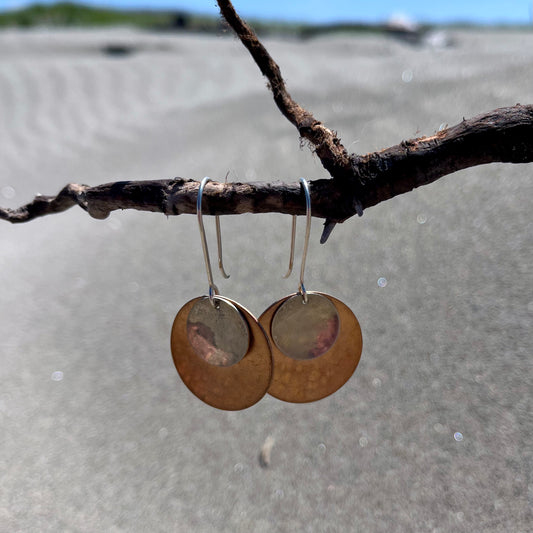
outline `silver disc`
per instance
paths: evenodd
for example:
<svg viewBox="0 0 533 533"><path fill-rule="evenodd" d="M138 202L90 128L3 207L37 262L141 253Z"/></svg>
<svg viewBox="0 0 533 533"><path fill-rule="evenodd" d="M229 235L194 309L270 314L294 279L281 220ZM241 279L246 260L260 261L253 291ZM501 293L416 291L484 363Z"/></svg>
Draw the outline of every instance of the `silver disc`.
<svg viewBox="0 0 533 533"><path fill-rule="evenodd" d="M308 301L304 303L302 296L297 294L287 299L276 312L272 320L271 331L272 338L280 351L289 357L299 360L313 359L326 353L334 344L339 333L339 316L333 303L323 295L315 293L307 293Z"/></svg>
<svg viewBox="0 0 533 533"><path fill-rule="evenodd" d="M190 312L187 319L187 335L190 345L199 357L210 364L217 366L231 366L237 363L244 357L248 350L250 341L249 329L245 319L233 304L220 297L216 296L214 306L207 296L196 302Z"/></svg>

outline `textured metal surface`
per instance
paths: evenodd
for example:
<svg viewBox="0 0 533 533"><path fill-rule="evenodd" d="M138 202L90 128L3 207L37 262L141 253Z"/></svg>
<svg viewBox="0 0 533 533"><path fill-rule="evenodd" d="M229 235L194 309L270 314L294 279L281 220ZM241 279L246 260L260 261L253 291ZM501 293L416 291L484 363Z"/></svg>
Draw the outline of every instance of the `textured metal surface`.
<svg viewBox="0 0 533 533"><path fill-rule="evenodd" d="M171 352L177 370L186 386L199 398L206 403L214 407L225 410L240 410L251 406L261 399L265 394L270 384L272 372L272 361L269 343L261 327L250 313L240 305L228 299L217 296L217 300L223 300L234 305L245 319L250 332L250 339L248 352L239 362L231 366L218 366L210 364L197 355L195 350L189 341L187 329L188 318L195 305L205 297L199 297L190 301L181 308L174 321L171 333Z"/></svg>
<svg viewBox="0 0 533 533"><path fill-rule="evenodd" d="M337 339L339 331L339 316L333 303L326 297L320 294L308 293L308 300L306 304L301 294L297 294L287 299L278 308L272 319L271 331L272 339L279 350L286 355L294 359L303 360L311 359L321 356L333 346Z"/></svg>
<svg viewBox="0 0 533 533"><path fill-rule="evenodd" d="M322 356L307 360L297 360L287 356L272 342L272 352L274 367L272 382L268 392L273 396L283 401L298 403L306 403L324 398L335 392L346 383L355 370L360 360L362 349L362 336L360 326L353 312L341 301L329 295L309 292L309 296L319 294L328 299L336 308L340 324L338 337L334 345ZM268 308L258 320L265 330L271 334L274 317L281 306L295 295L291 295L277 302Z"/></svg>
<svg viewBox="0 0 533 533"><path fill-rule="evenodd" d="M187 336L190 344L198 356L211 365L222 366L231 366L239 362L245 355L248 350L250 337L247 323L243 316L231 302L216 296L214 306L208 297L199 298L193 306L187 318Z"/></svg>

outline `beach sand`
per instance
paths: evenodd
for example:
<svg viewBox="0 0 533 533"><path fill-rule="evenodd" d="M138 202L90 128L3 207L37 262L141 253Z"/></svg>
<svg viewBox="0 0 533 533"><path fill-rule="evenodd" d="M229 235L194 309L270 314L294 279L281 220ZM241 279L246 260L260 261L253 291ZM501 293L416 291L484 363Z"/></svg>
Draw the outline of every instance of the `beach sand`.
<svg viewBox="0 0 533 533"><path fill-rule="evenodd" d="M305 287L334 295L352 308L362 325L364 344L361 362L351 380L333 396L315 403L296 406L268 397L244 412L221 412L203 404L189 392L175 371L169 348L170 325L182 304L208 291L196 218L129 211L115 212L106 220L94 220L79 208L19 225L0 223L0 531L218 532L353 531L389 532L436 531L524 532L530 529L532 482L532 365L533 165L493 165L462 171L373 208L337 227L326 245L318 245L322 221L314 220ZM14 207L31 200L35 194L55 194L68 182L95 184L119 180L209 177L234 181L315 179L327 176L320 163L275 106L259 72L243 46L230 36L149 34L123 29L87 31L0 31L0 205ZM533 102L533 33L497 31L456 31L452 48L416 47L380 36L330 37L311 40L268 39L264 42L281 67L292 96L337 133L349 150L365 154L496 108ZM273 302L297 289L297 274L282 280L288 261L291 217L273 214L221 218L228 281L215 274L221 293L240 302L257 316ZM117 56L105 53L108 45L127 47L132 53ZM205 219L214 256L214 221ZM268 446L268 467L258 461L263 446ZM303 221L299 221L298 244L303 238Z"/></svg>

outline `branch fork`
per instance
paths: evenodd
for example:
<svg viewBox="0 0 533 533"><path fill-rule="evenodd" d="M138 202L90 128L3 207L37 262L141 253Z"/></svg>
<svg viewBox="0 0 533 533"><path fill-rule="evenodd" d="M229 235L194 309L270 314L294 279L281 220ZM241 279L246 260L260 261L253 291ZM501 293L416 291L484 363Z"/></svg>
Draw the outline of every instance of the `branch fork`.
<svg viewBox="0 0 533 533"><path fill-rule="evenodd" d="M249 52L267 80L275 102L282 114L296 127L301 138L307 140L331 177L310 182L313 216L326 219L321 242L326 241L336 224L356 215L362 216L363 210L461 169L494 162L517 163L533 163L533 105L519 105L498 109L463 121L431 136L407 140L386 149L364 155L349 154L336 134L295 101L288 92L279 67L251 29L238 15L229 0L218 0L221 14ZM125 209L159 212L169 215L196 214L196 199L200 182L182 178L147 181L125 181L93 186L69 183L55 196L36 196L31 202L16 209L0 208L0 219L15 223L26 222L42 216L62 212L77 204L94 218L105 219L112 210ZM212 183L204 191L205 214L217 215L273 212L300 215L306 214L298 183Z"/></svg>

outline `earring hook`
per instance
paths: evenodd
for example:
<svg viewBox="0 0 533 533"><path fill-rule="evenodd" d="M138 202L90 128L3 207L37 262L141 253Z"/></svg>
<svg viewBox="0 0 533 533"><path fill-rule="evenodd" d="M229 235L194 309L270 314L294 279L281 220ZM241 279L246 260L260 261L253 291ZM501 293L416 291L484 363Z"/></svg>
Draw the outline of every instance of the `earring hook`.
<svg viewBox="0 0 533 533"><path fill-rule="evenodd" d="M308 300L306 289L304 285L304 273L310 235L311 221L311 203L309 187L307 180L301 177L299 181L304 191L306 203L306 228L300 273L300 279L298 291L302 297L305 304ZM293 269L295 246L296 222L296 215L293 215L292 219L291 242L289 266L288 271L284 277L285 278L289 277Z"/></svg>
<svg viewBox="0 0 533 533"><path fill-rule="evenodd" d="M222 247L221 232L220 219L219 215L215 215L216 229L217 246L218 256L218 267L222 275L225 279L229 279L230 275L226 273L224 268L222 256Z"/></svg>
<svg viewBox="0 0 533 533"><path fill-rule="evenodd" d="M284 280L288 278L292 272L294 263L295 242L296 228L296 219L297 219L296 215L292 215L291 241L290 248L290 256L288 269L287 273L283 276Z"/></svg>
<svg viewBox="0 0 533 533"><path fill-rule="evenodd" d="M208 177L204 177L199 186L197 200L197 214L201 240L204 258L207 274L209 286L209 298L212 304L215 305L214 298L219 292L217 287L214 282L213 277L210 260L204 224L203 225L202 206L202 198L204 189L207 183L213 181ZM219 268L225 279L229 278L229 276L224 270L222 255L222 247L220 223L219 216L216 214L216 233L217 239L218 261Z"/></svg>
<svg viewBox="0 0 533 533"><path fill-rule="evenodd" d="M299 292L302 296L304 303L307 303L308 299L306 290L304 284L304 278L305 266L308 250L308 246L310 237L311 221L311 201L309 188L307 180L304 178L300 178L300 183L304 189L306 204L306 229L304 243L300 273L300 277Z"/></svg>

